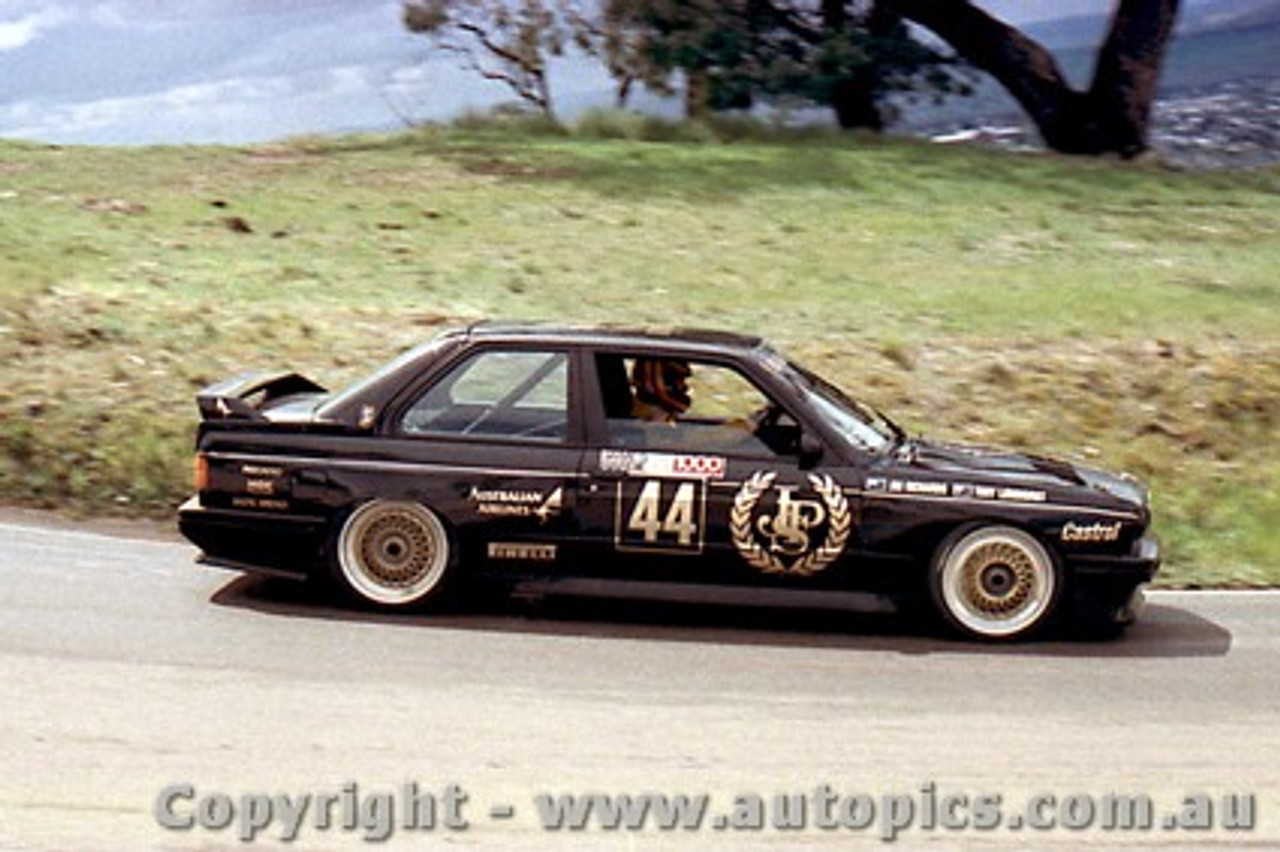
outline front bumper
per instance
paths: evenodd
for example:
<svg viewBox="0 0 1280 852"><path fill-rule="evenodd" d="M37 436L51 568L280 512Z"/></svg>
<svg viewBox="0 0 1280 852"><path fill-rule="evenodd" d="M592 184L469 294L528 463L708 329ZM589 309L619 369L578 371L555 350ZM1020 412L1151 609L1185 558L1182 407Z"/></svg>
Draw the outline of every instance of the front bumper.
<svg viewBox="0 0 1280 852"><path fill-rule="evenodd" d="M1117 556L1091 556L1072 562L1071 567L1078 614L1083 612L1090 620L1122 626L1133 622L1141 611L1144 599L1143 586L1154 578L1160 568L1161 556L1158 539L1151 532L1136 541L1128 554Z"/></svg>
<svg viewBox="0 0 1280 852"><path fill-rule="evenodd" d="M1112 578L1134 584L1148 582L1154 578L1161 564L1161 554L1158 538L1149 532L1134 542L1128 554L1114 555L1089 554L1073 557L1070 563L1073 573L1078 577Z"/></svg>
<svg viewBox="0 0 1280 852"><path fill-rule="evenodd" d="M319 516L259 512L207 507L195 495L184 502L178 511L178 530L202 551L201 562L241 570L304 577L323 573L326 569L324 558L329 528L327 519Z"/></svg>

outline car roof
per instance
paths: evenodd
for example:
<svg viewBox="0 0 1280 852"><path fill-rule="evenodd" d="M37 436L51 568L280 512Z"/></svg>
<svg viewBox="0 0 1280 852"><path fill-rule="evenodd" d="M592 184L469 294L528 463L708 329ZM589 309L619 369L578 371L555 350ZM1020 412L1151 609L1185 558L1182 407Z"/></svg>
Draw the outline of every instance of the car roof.
<svg viewBox="0 0 1280 852"><path fill-rule="evenodd" d="M525 323L502 323L482 322L469 327L464 333L474 341L494 340L523 343L554 343L601 348L655 348L699 354L734 351L744 354L764 347L764 341L759 337L723 331L691 328L660 329L606 326L583 326Z"/></svg>
<svg viewBox="0 0 1280 852"><path fill-rule="evenodd" d="M363 380L338 393L316 412L321 418L341 422L356 423L364 406L372 404L379 407L411 377L418 374L435 359L458 348L487 343L522 346L548 345L637 351L662 356L698 358L702 357L759 358L769 350L760 338L726 332L691 329L660 330L555 324L481 322L470 326L447 329L431 339L405 352Z"/></svg>

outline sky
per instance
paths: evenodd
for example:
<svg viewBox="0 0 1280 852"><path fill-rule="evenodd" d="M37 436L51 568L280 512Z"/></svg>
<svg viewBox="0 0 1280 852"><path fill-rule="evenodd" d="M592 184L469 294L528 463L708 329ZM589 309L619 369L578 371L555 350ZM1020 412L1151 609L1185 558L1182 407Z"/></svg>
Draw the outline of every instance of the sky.
<svg viewBox="0 0 1280 852"><path fill-rule="evenodd" d="M407 33L401 25L399 0L0 0L0 136L69 144L243 143L304 134L391 128L408 120L444 118L509 99L505 89L432 56L427 40ZM1016 23L1109 8L1109 0L984 0L979 4ZM562 104L582 103L595 93L603 97L609 86L592 64L567 62L557 67L552 89Z"/></svg>
<svg viewBox="0 0 1280 852"><path fill-rule="evenodd" d="M396 113L414 110L416 98L437 101L441 109L459 108L455 95L468 96L460 73L445 65L428 77L425 44L399 26L399 2L356 0L111 0L96 2L0 0L0 135L66 143L233 142L396 123Z"/></svg>

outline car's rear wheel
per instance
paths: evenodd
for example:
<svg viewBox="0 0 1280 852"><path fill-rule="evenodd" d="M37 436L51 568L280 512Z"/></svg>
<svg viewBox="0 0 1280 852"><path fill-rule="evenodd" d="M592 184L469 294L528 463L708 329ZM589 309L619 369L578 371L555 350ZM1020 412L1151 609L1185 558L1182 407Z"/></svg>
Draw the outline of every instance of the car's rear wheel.
<svg viewBox="0 0 1280 852"><path fill-rule="evenodd" d="M441 519L427 507L411 502L375 500L360 505L347 517L339 533L336 545L336 572L350 591L363 600L382 606L403 607L440 602L445 593L453 560L448 533Z"/></svg>
<svg viewBox="0 0 1280 852"><path fill-rule="evenodd" d="M1006 640L1024 637L1044 627L1055 615L1063 584L1060 569L1050 553L1038 540L1023 530L1005 526L983 526L951 536L938 549L930 571L930 592L935 605L942 616L952 627L969 636L986 640Z"/></svg>

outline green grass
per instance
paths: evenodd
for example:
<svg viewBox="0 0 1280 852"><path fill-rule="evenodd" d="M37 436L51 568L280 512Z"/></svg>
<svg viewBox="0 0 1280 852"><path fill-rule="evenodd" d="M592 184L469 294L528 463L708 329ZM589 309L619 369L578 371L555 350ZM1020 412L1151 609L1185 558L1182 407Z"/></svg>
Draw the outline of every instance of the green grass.
<svg viewBox="0 0 1280 852"><path fill-rule="evenodd" d="M338 386L446 325L489 318L709 326L761 334L918 430L940 437L1038 448L1137 473L1151 481L1168 558L1167 583L1280 583L1280 340L1280 172L1210 174L818 134L808 138L631 124L602 115L575 134L494 129L485 123L394 136L304 140L247 148L94 149L0 143L0 500L88 512L168 514L186 491L196 388L238 371L287 365Z"/></svg>

